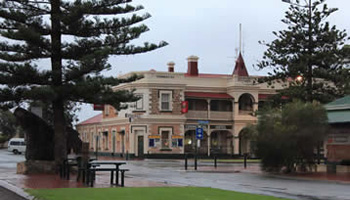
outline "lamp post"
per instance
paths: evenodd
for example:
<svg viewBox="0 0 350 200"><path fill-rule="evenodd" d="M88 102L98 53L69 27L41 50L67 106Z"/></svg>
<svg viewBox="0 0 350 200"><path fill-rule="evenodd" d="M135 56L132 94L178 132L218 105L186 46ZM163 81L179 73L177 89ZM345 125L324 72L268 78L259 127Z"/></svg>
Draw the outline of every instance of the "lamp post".
<svg viewBox="0 0 350 200"><path fill-rule="evenodd" d="M310 102L314 101L313 100L313 83L312 76L313 78L312 59L312 55L313 51L312 44L313 46L312 29L312 0L304 0L306 4L307 5L300 5L297 3L292 3L292 1L290 0L283 0L281 1L295 6L301 7L308 8L308 55L309 57L308 58L306 78L307 82L307 100Z"/></svg>

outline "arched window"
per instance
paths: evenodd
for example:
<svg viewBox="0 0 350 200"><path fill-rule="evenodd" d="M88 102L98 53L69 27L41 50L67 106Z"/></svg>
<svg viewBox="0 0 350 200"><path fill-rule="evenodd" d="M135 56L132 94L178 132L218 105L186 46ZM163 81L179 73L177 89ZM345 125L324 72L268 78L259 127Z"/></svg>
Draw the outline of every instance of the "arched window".
<svg viewBox="0 0 350 200"><path fill-rule="evenodd" d="M253 106L254 100L253 96L247 93L243 94L242 94L239 99L239 113L242 114L251 114L253 111Z"/></svg>

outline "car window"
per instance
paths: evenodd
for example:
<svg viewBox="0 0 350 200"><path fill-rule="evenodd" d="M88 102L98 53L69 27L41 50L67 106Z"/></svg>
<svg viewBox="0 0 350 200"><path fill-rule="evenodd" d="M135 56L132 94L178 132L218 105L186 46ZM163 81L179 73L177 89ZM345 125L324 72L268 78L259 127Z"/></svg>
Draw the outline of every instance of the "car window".
<svg viewBox="0 0 350 200"><path fill-rule="evenodd" d="M12 145L16 146L20 145L20 142L19 141L13 141L9 144Z"/></svg>

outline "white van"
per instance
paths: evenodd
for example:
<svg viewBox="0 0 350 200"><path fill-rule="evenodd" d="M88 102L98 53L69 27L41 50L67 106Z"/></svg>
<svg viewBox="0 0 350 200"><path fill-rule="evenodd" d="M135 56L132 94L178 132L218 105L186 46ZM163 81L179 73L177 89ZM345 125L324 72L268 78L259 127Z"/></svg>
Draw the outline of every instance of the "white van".
<svg viewBox="0 0 350 200"><path fill-rule="evenodd" d="M26 150L26 144L24 138L13 138L9 140L8 145L8 151L13 152L15 154L20 154L25 152Z"/></svg>

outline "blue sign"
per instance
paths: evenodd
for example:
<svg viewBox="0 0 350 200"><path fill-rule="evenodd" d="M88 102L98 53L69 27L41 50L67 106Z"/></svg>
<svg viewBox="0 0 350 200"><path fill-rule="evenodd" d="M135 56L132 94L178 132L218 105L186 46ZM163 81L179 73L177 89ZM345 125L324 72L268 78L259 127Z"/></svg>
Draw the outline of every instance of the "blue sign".
<svg viewBox="0 0 350 200"><path fill-rule="evenodd" d="M198 119L198 124L209 124L209 121L199 120Z"/></svg>
<svg viewBox="0 0 350 200"><path fill-rule="evenodd" d="M196 139L203 139L203 129L201 128L196 128Z"/></svg>

